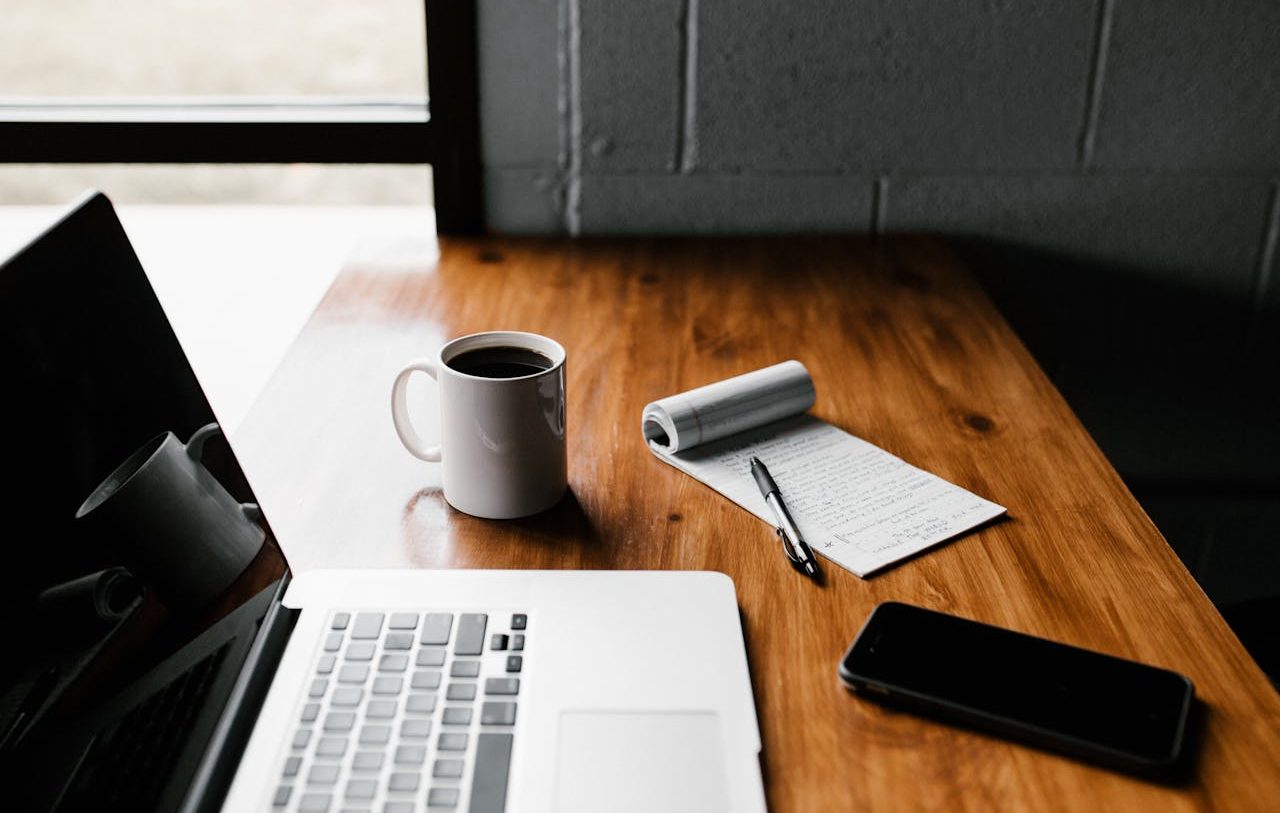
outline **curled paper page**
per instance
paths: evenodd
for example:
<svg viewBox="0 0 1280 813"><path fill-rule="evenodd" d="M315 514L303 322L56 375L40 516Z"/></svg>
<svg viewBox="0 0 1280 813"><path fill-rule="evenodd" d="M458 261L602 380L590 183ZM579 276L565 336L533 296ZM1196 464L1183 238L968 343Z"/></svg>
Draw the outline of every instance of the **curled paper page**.
<svg viewBox="0 0 1280 813"><path fill-rule="evenodd" d="M815 389L808 371L799 361L791 360L664 398L646 405L642 414L642 429L646 441L654 451L669 454L681 451L807 411L815 403Z"/></svg>

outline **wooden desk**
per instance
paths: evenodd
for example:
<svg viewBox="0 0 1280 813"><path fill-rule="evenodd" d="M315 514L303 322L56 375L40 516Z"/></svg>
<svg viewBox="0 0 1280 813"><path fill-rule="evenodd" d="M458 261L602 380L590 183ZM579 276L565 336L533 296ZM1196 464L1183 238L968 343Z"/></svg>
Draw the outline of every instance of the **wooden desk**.
<svg viewBox="0 0 1280 813"><path fill-rule="evenodd" d="M771 808L776 811L1057 808L1087 810L1260 808L1280 800L1280 699L989 300L946 247L928 240L570 241L484 238L441 240L439 258L416 267L348 268L339 277L237 435L242 460L295 569L352 566L715 569L736 581L764 742L763 764ZM649 454L638 430L642 405L655 398L789 358L803 360L818 385L817 415L916 464L1008 507L1011 517L864 581L828 563L828 586L821 590L786 567L768 526ZM1194 782L1180 789L1160 786L880 708L850 695L836 682L835 663L873 605L887 599L903 600L1181 671L1193 679L1207 708L1207 729ZM569 498L544 515L522 521L488 522L453 512L440 496L438 467L418 462L400 447L389 421L389 384L400 365L456 335L500 327L552 335L568 349ZM786 297L768 296L785 279Z"/></svg>

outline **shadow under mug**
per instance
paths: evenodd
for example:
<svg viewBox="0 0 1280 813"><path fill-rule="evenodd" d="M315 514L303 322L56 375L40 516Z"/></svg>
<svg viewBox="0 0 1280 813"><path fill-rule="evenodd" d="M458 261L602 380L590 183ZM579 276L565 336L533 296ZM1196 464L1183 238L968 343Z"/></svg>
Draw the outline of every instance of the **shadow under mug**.
<svg viewBox="0 0 1280 813"><path fill-rule="evenodd" d="M173 609L199 609L228 587L256 556L266 538L256 503L239 503L201 462L206 442L222 432L215 422L198 429L184 446L171 431L159 434L135 451L98 485L76 512L76 517L110 531L120 542L122 560Z"/></svg>
<svg viewBox="0 0 1280 813"><path fill-rule="evenodd" d="M565 350L558 342L537 334L514 331L490 331L451 339L432 357L411 362L399 372L392 387L391 409L394 428L408 452L425 461L442 463L443 494L448 504L465 513L486 519L509 519L536 514L560 502L567 488L565 413ZM510 378L492 378L464 373L450 366L452 360L474 350L505 347L532 351L549 361L549 366L534 373ZM439 446L428 445L414 428L406 401L409 378L415 371L427 373L437 384L441 428Z"/></svg>

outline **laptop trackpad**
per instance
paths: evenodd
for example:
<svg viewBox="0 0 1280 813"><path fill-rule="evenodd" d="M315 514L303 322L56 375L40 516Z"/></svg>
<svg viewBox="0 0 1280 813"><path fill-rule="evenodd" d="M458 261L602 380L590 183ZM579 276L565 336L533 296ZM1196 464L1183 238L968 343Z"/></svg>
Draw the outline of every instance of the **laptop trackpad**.
<svg viewBox="0 0 1280 813"><path fill-rule="evenodd" d="M721 725L718 713L607 712L565 712L561 714L555 808L560 813L651 811L713 813L729 810Z"/></svg>

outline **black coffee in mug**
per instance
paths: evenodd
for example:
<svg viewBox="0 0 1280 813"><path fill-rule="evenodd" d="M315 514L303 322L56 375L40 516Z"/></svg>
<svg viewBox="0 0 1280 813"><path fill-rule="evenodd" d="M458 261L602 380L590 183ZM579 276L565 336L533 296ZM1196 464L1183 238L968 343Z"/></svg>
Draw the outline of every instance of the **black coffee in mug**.
<svg viewBox="0 0 1280 813"><path fill-rule="evenodd" d="M553 364L551 359L529 348L510 346L497 346L474 349L460 354L447 362L449 367L460 373L482 378L503 379L516 378L536 374L551 368Z"/></svg>

